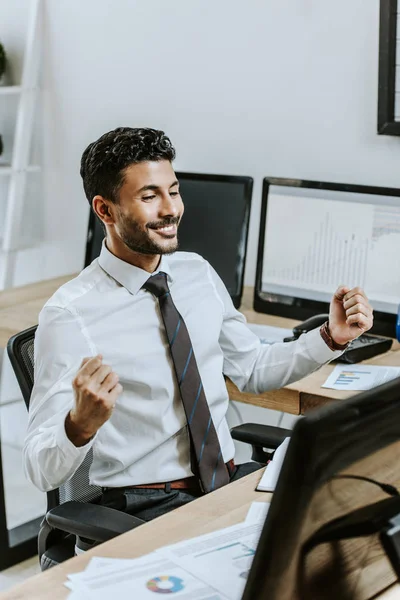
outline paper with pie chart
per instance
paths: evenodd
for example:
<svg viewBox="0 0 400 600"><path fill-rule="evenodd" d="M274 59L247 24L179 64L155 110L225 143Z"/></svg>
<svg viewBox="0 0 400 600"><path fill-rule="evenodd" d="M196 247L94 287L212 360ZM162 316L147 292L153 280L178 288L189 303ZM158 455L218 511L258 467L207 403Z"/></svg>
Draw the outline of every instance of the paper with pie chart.
<svg viewBox="0 0 400 600"><path fill-rule="evenodd" d="M176 598L180 600L208 600L227 600L226 596L218 592L211 586L182 568L172 561L155 553L138 559L114 561L107 567L91 569L86 572L75 574L75 578L70 575L67 587L71 588L73 600L108 600L112 597L140 598L140 600L159 600L163 597L172 599Z"/></svg>
<svg viewBox="0 0 400 600"><path fill-rule="evenodd" d="M231 600L240 600L247 580L248 575L255 553L265 518L266 511L255 521L245 522L166 547L161 548L156 552L170 559L201 579L222 594L226 595Z"/></svg>
<svg viewBox="0 0 400 600"><path fill-rule="evenodd" d="M159 600L164 596L171 599L195 600L240 600L242 595L268 509L268 505L264 503L254 503L244 522L175 544L161 548L156 551L136 559L129 559L98 557L92 558L83 572L68 574L68 581L63 584L71 590L70 600L108 600L112 597Z"/></svg>

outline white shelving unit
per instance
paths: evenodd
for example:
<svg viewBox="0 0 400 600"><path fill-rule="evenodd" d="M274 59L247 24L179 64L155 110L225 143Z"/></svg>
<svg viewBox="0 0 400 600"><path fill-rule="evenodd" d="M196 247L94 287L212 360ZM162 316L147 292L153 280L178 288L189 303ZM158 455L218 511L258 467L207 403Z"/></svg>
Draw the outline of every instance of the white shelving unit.
<svg viewBox="0 0 400 600"><path fill-rule="evenodd" d="M16 260L16 255L20 247L21 230L23 222L23 213L25 193L28 173L40 171L39 165L29 165L33 129L34 125L34 114L38 92L39 70L41 51L41 0L31 0L30 5L31 6L21 85L6 86L0 87L0 103L3 96L17 95L18 104L12 158L9 164L0 164L0 177L9 177L9 181L2 240L0 240L0 255L1 259L0 276L0 290L12 286Z"/></svg>

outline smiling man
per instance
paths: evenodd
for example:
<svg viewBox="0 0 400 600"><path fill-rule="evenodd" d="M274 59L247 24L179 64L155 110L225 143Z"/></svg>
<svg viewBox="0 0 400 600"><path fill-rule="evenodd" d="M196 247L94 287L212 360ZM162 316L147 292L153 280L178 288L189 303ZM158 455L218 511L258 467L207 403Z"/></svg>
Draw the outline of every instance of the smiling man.
<svg viewBox="0 0 400 600"><path fill-rule="evenodd" d="M229 400L223 375L228 376L241 390L257 393L280 387L301 378L338 356L348 343L372 326L372 310L362 290L339 287L331 302L329 323L291 343L262 346L258 338L247 328L244 317L235 309L224 285L209 263L195 253L178 252L178 228L184 209L172 163L176 152L162 130L119 128L91 143L82 156L81 171L86 196L97 217L103 222L106 236L100 256L75 279L60 288L41 311L35 344L35 382L30 405L29 427L24 452L27 475L40 489L49 490L68 480L81 464L90 448L94 449L90 481L104 489L102 502L147 520L212 491L260 467L257 463L234 465L234 448L226 418Z"/></svg>
<svg viewBox="0 0 400 600"><path fill-rule="evenodd" d="M135 266L143 266L147 270L155 270L161 254L171 253L177 250L178 245L177 232L179 222L184 210L182 200L179 194L179 184L174 173L170 162L166 161L158 162L145 162L127 167L125 174L125 182L119 193L119 202L112 207L103 196L95 195L93 199L93 209L102 220L105 226L109 226L110 233L107 246L113 254L128 262L132 262L132 252L136 255ZM137 189L141 182L156 182L148 183Z"/></svg>

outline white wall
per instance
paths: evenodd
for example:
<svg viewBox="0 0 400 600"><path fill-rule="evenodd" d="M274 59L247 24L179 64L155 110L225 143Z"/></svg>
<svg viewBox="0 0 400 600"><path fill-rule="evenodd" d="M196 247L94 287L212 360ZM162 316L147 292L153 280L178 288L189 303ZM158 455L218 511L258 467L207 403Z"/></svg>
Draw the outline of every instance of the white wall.
<svg viewBox="0 0 400 600"><path fill-rule="evenodd" d="M161 127L168 133L178 150L177 169L252 175L255 180L246 280L251 285L254 280L262 176L268 175L400 186L400 139L376 135L379 0L337 0L333 3L319 0L220 0L216 2L177 0L94 0L44 1L45 47L43 71L45 120L44 128L45 226L47 242L40 269L52 275L81 268L88 211L79 176L79 158L84 147L103 132L120 125ZM0 38L3 34L2 13L7 15L14 38L23 33L23 18L28 0L14 0L12 7L0 3ZM25 253L21 265L29 260L29 253ZM49 248L58 249L52 257Z"/></svg>

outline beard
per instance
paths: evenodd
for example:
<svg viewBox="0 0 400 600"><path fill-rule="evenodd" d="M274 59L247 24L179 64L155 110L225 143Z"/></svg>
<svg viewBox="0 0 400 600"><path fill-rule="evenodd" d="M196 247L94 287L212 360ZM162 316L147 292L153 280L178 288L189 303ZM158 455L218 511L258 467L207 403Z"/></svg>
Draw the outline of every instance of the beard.
<svg viewBox="0 0 400 600"><path fill-rule="evenodd" d="M147 230L143 230L134 220L120 213L119 233L122 241L131 251L143 254L151 255L166 254L173 254L178 248L178 241L175 235L171 236L170 244L159 244L151 238ZM165 219L155 222L151 222L146 225L146 229L154 229L165 226L172 225L178 225L181 217L166 217Z"/></svg>

